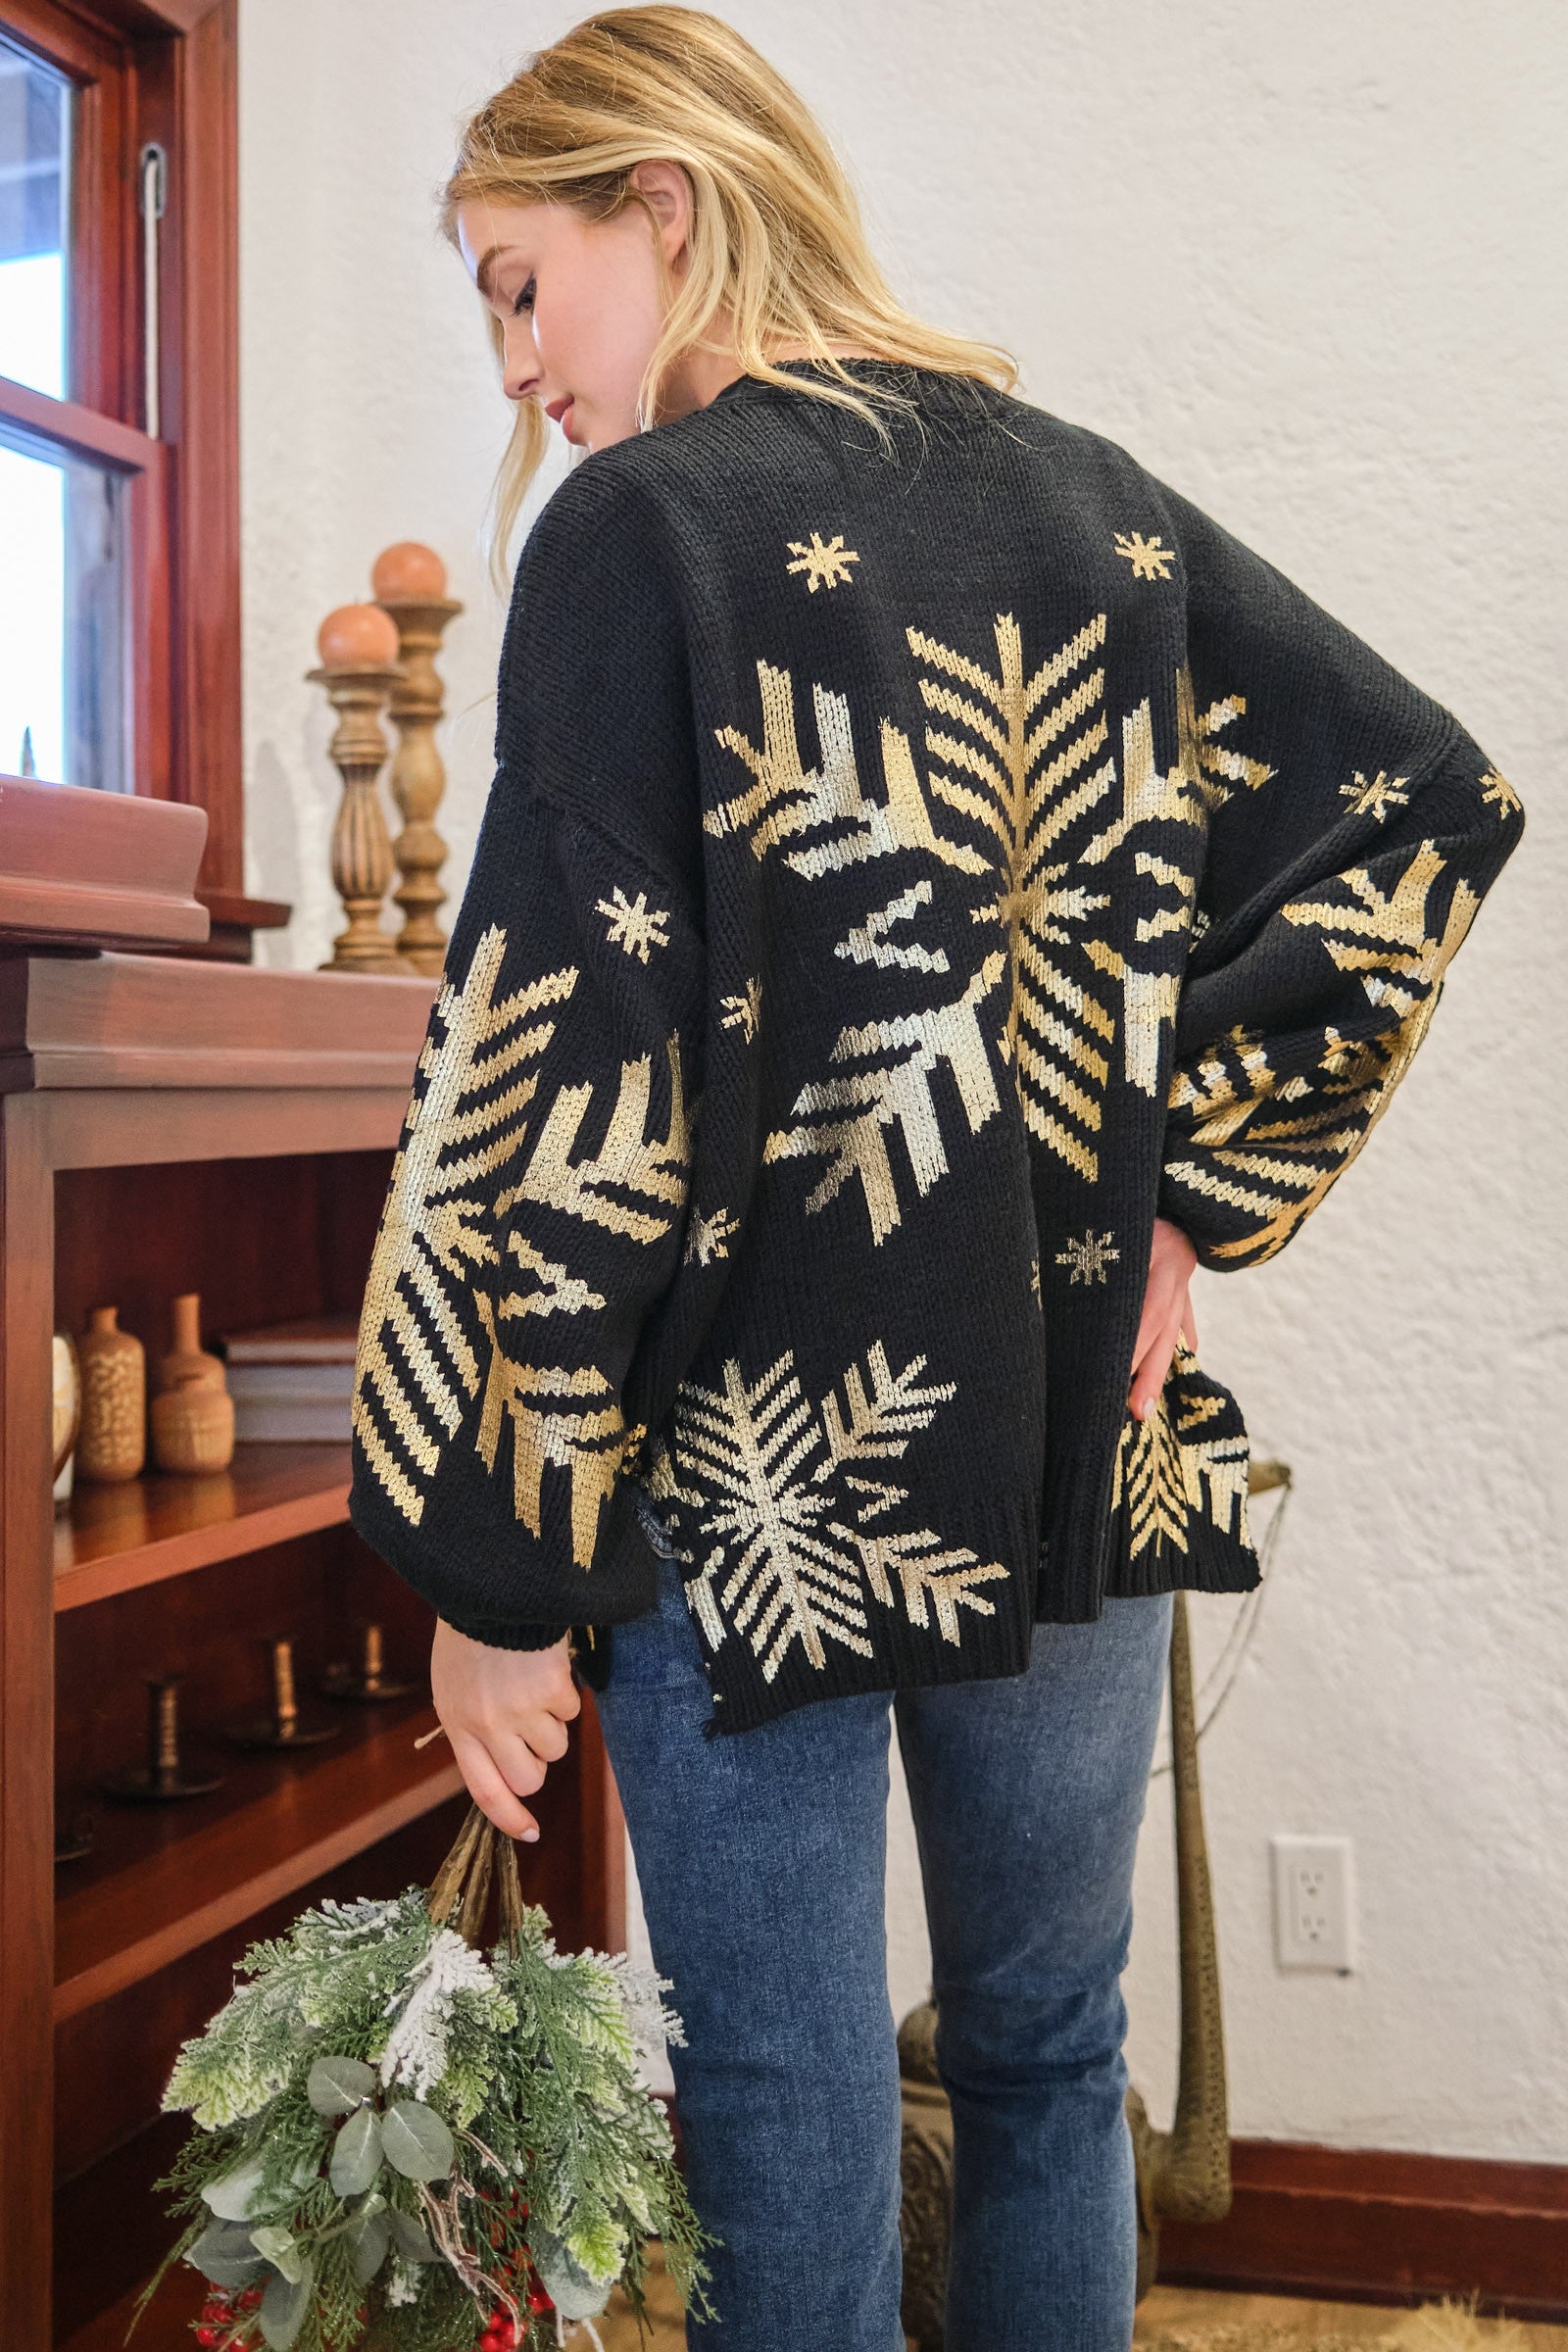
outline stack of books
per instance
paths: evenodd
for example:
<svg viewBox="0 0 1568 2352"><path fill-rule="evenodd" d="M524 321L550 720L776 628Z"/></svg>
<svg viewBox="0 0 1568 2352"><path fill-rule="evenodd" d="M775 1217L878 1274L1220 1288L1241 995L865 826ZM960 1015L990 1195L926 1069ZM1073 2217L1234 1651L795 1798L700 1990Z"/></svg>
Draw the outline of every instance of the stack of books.
<svg viewBox="0 0 1568 2352"><path fill-rule="evenodd" d="M235 1443L324 1441L347 1443L350 1437L358 1318L352 1313L317 1316L230 1333L219 1340L226 1359L228 1391L235 1402Z"/></svg>

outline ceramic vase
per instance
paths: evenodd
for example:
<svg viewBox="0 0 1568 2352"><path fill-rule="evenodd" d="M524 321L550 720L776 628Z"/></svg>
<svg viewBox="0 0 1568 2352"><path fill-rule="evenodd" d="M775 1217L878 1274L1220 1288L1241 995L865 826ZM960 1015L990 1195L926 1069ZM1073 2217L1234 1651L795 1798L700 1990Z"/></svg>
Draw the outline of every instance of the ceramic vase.
<svg viewBox="0 0 1568 2352"><path fill-rule="evenodd" d="M172 1301L173 1347L159 1359L155 1386L159 1392L192 1386L220 1391L226 1386L225 1366L221 1358L203 1349L200 1343L200 1294L192 1293L176 1296Z"/></svg>
<svg viewBox="0 0 1568 2352"><path fill-rule="evenodd" d="M185 1475L221 1471L231 1462L234 1445L234 1403L226 1390L191 1382L157 1393L151 1402L152 1445L156 1467L165 1472Z"/></svg>
<svg viewBox="0 0 1568 2352"><path fill-rule="evenodd" d="M69 1501L73 1488L75 1449L81 1415L81 1368L75 1341L72 1335L56 1331L52 1337L54 1498L58 1506Z"/></svg>
<svg viewBox="0 0 1568 2352"><path fill-rule="evenodd" d="M118 1308L109 1305L91 1310L87 1329L77 1345L81 1370L81 1419L75 1453L75 1471L81 1479L109 1483L136 1478L145 1463L146 1448L145 1353L140 1340L118 1328Z"/></svg>

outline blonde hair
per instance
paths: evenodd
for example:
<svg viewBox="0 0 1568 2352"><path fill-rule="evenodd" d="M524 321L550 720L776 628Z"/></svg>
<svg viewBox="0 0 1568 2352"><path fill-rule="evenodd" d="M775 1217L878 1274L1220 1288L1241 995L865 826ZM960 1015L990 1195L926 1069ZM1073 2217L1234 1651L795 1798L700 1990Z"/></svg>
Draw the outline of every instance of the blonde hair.
<svg viewBox="0 0 1568 2352"><path fill-rule="evenodd" d="M871 252L852 186L825 133L796 91L734 27L707 11L658 2L592 15L528 61L466 123L440 203L440 227L456 244L458 208L467 201L568 203L597 222L643 199L628 177L638 163L659 159L681 165L693 189L687 271L677 287L665 272L666 313L638 393L638 429L650 428L668 372L693 349L723 349L747 373L856 411L888 439L870 400L907 406L893 388L855 379L827 346L844 341L876 357L973 378L1009 392L1018 380L1017 363L1002 347L947 332L914 317L895 298ZM492 564L504 588L510 536L549 443L548 424L536 401L521 401L496 481L490 535ZM826 373L787 374L768 357L769 346L798 347ZM722 345L704 341L721 311L731 332ZM492 340L500 355L502 323L487 311Z"/></svg>

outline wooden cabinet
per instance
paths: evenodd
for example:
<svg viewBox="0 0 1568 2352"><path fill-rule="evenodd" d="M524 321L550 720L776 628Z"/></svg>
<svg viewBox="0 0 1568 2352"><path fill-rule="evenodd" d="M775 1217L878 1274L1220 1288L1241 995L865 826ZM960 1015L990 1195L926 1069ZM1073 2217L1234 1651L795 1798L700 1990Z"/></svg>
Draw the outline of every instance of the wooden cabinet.
<svg viewBox="0 0 1568 2352"><path fill-rule="evenodd" d="M431 980L262 970L161 956L52 953L0 957L0 2342L21 2352L115 2345L171 2230L151 2185L183 2129L158 2110L172 2054L226 1996L239 1952L321 1893L388 1892L428 1876L463 1816L459 1778L444 1741L416 1750L414 1738L433 1722L424 1687L430 1614L347 1525L348 1448L330 1444L240 1446L227 1473L77 1488L57 1516L50 1481L50 1334L112 1302L153 1358L169 1345L171 1297L200 1291L203 1334L357 1306L433 987ZM618 1947L624 1937L621 1820L589 1697L571 1750L536 1799L544 1836L521 1855L527 1896L548 1905L562 1943ZM336 1706L334 1739L292 1755L243 1751L228 1735L266 1705L269 1642L294 1639L304 1692L373 1618L413 1694L380 1707ZM221 1788L178 1804L133 1808L103 1797L104 1777L140 1757L148 1677L179 1672L185 1752L223 1776ZM189 2271L173 2277L135 2340L140 2352L181 2345L201 2291ZM55 1865L55 1826L88 1813L95 1841L86 1857Z"/></svg>

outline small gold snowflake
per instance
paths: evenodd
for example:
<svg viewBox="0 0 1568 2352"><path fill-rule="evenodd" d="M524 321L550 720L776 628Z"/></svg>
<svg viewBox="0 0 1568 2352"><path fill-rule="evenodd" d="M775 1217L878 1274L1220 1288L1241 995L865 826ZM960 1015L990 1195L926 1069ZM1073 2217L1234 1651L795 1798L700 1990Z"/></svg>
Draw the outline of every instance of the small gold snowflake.
<svg viewBox="0 0 1568 2352"><path fill-rule="evenodd" d="M1110 1247L1111 1235L1108 1230L1098 1240L1090 1228L1081 1239L1069 1240L1065 1250L1056 1255L1055 1263L1071 1267L1070 1283L1075 1284L1081 1280L1087 1286L1097 1279L1102 1284L1106 1284L1105 1264L1119 1258L1119 1250Z"/></svg>
<svg viewBox="0 0 1568 2352"><path fill-rule="evenodd" d="M1042 1300L1040 1262L1039 1255L1035 1255L1031 1260L1030 1275L1030 1286L1033 1294L1037 1300Z"/></svg>
<svg viewBox="0 0 1568 2352"><path fill-rule="evenodd" d="M1381 770L1370 780L1359 771L1355 772L1352 782L1341 785L1341 794L1354 804L1354 814L1371 813L1379 822L1384 821L1390 809L1406 806L1409 794L1402 789L1409 780L1403 776L1389 776Z"/></svg>
<svg viewBox="0 0 1568 2352"><path fill-rule="evenodd" d="M1161 581L1169 577L1169 565L1173 563L1175 551L1164 549L1160 535L1149 539L1137 531L1130 535L1118 532L1115 536L1114 553L1131 563L1134 577Z"/></svg>
<svg viewBox="0 0 1568 2352"><path fill-rule="evenodd" d="M1496 769L1489 769L1480 780L1483 790L1483 802L1489 804L1496 803L1501 813L1506 814L1523 808L1519 796L1510 783Z"/></svg>
<svg viewBox="0 0 1568 2352"><path fill-rule="evenodd" d="M619 885L613 887L612 901L597 901L597 910L609 917L608 942L621 946L629 956L635 954L644 964L648 964L650 948L666 948L670 943L665 929L670 919L668 911L649 907L646 892L639 892L635 903L628 901Z"/></svg>
<svg viewBox="0 0 1568 2352"><path fill-rule="evenodd" d="M760 979L754 976L748 980L744 993L725 997L721 1000L723 1028L740 1027L748 1044L755 1038L760 1024Z"/></svg>
<svg viewBox="0 0 1568 2352"><path fill-rule="evenodd" d="M819 533L813 530L809 542L788 542L788 550L799 560L786 565L788 573L803 572L807 574L809 591L814 594L819 585L829 587L851 580L848 564L860 561L858 553L845 548L842 533L836 533L830 541L823 543Z"/></svg>
<svg viewBox="0 0 1568 2352"><path fill-rule="evenodd" d="M687 1236L682 1262L698 1261L703 1266L729 1254L728 1245L737 1229L736 1220L722 1205L707 1217L694 1209Z"/></svg>

